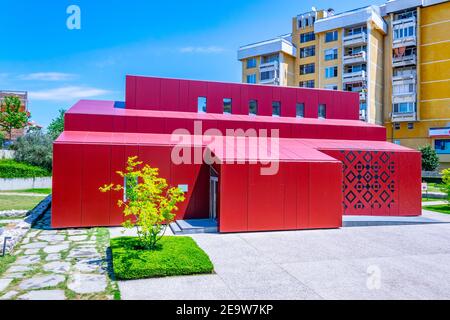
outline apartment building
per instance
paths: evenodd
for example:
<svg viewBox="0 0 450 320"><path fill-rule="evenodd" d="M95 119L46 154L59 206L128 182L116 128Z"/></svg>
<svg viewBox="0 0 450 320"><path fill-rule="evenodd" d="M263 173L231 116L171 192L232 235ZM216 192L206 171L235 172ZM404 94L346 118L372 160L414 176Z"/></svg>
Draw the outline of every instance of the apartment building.
<svg viewBox="0 0 450 320"><path fill-rule="evenodd" d="M414 148L429 144L435 148L439 156L443 167L450 167L450 2L441 0L391 0L382 5L373 5L336 14L333 9L323 10L314 10L295 16L292 20L292 32L279 38L252 44L251 51L245 46L238 49L238 58L242 63L242 81L246 83L263 83L275 85L295 86L360 92L360 120L385 125L387 129L387 139L392 142ZM275 71L273 81L261 80L263 69L257 67L263 57L278 56L278 61L284 63L280 71L286 71L277 78Z"/></svg>

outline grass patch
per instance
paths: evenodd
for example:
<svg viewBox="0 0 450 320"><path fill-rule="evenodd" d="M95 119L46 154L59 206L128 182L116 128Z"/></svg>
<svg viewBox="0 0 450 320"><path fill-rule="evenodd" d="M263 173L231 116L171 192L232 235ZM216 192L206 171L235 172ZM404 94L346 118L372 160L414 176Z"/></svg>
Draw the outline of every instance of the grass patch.
<svg viewBox="0 0 450 320"><path fill-rule="evenodd" d="M36 196L21 196L1 195L0 193L0 211L11 210L30 210L34 208L41 201L45 198L44 194L42 197Z"/></svg>
<svg viewBox="0 0 450 320"><path fill-rule="evenodd" d="M47 195L51 193L53 189L49 188L37 188L35 189L18 190L4 191L0 191L0 195L2 193L31 193Z"/></svg>
<svg viewBox="0 0 450 320"><path fill-rule="evenodd" d="M213 265L208 256L196 243L191 237L165 236L158 242L159 248L153 251L145 250L139 250L139 240L135 237L123 237L115 238L110 240L113 262L114 273L117 278L122 280L182 275L186 275L206 273L212 273L213 269Z"/></svg>
<svg viewBox="0 0 450 320"><path fill-rule="evenodd" d="M11 263L13 263L16 259L16 257L12 255L7 254L4 256L0 256L0 275L2 275L4 273Z"/></svg>
<svg viewBox="0 0 450 320"><path fill-rule="evenodd" d="M45 177L52 175L46 170L42 168L23 163L17 162L13 160L0 160L0 178L22 178Z"/></svg>
<svg viewBox="0 0 450 320"><path fill-rule="evenodd" d="M442 213L446 214L450 214L450 205L448 204L444 204L442 205L424 206L423 205L423 209L433 211Z"/></svg>

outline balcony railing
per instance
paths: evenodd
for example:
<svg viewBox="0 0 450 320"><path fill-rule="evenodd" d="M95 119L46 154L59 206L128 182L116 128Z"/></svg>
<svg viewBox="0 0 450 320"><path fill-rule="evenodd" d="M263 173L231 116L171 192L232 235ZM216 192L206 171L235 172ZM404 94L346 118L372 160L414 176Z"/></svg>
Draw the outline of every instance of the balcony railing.
<svg viewBox="0 0 450 320"><path fill-rule="evenodd" d="M398 103L408 103L408 102L412 103L416 102L416 91L414 90L413 92L401 93L393 93L392 96L392 102L393 104Z"/></svg>
<svg viewBox="0 0 450 320"><path fill-rule="evenodd" d="M345 55L343 58L343 62L344 64L348 64L361 63L366 62L366 52L362 51L361 52L354 54L349 55Z"/></svg>
<svg viewBox="0 0 450 320"><path fill-rule="evenodd" d="M348 35L343 37L343 42L344 46L362 44L367 42L367 37L366 33L360 33L358 34Z"/></svg>
<svg viewBox="0 0 450 320"><path fill-rule="evenodd" d="M391 118L392 122L407 122L416 121L417 119L417 113L415 112L394 112L391 114Z"/></svg>
<svg viewBox="0 0 450 320"><path fill-rule="evenodd" d="M395 49L395 48L411 46L416 46L416 35L411 36L395 39L394 38L392 47Z"/></svg>
<svg viewBox="0 0 450 320"><path fill-rule="evenodd" d="M278 69L279 65L279 62L276 60L273 61L265 63L261 63L259 67L260 69L264 69L264 71L268 71L272 69Z"/></svg>
<svg viewBox="0 0 450 320"><path fill-rule="evenodd" d="M410 65L415 65L416 63L416 55L414 54L410 54L412 55L406 55L398 57L393 57L392 62L393 67L400 67Z"/></svg>
<svg viewBox="0 0 450 320"><path fill-rule="evenodd" d="M367 97L367 92L361 91L363 92L359 92L359 97L360 101L366 101Z"/></svg>
<svg viewBox="0 0 450 320"><path fill-rule="evenodd" d="M393 29L394 29L399 26L405 26L407 24L411 24L415 25L416 23L416 17L409 17L409 18L394 20L392 21L392 25Z"/></svg>
<svg viewBox="0 0 450 320"><path fill-rule="evenodd" d="M264 84L279 84L279 78L277 77L272 77L274 78L264 79L265 80L260 79L259 83Z"/></svg>
<svg viewBox="0 0 450 320"><path fill-rule="evenodd" d="M393 83L397 83L400 84L399 82L407 81L416 79L416 71L409 71L407 72L403 72L399 74L392 77Z"/></svg>
<svg viewBox="0 0 450 320"><path fill-rule="evenodd" d="M366 110L363 109L362 111L360 108L359 113L359 119L363 121L367 121L367 117Z"/></svg>
<svg viewBox="0 0 450 320"><path fill-rule="evenodd" d="M366 72L364 71L359 71L355 72L348 72L343 74L343 82L345 83L356 82L365 81L366 79Z"/></svg>

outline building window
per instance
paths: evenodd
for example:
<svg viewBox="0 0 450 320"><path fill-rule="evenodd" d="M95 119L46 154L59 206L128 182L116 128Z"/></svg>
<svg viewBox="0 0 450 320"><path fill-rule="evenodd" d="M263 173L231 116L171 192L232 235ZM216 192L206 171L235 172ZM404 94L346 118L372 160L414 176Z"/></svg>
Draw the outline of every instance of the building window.
<svg viewBox="0 0 450 320"><path fill-rule="evenodd" d="M338 85L334 84L330 84L328 85L327 86L326 84L325 89L332 90L338 90Z"/></svg>
<svg viewBox="0 0 450 320"><path fill-rule="evenodd" d="M450 139L436 139L435 142L435 149L437 154L450 154Z"/></svg>
<svg viewBox="0 0 450 320"><path fill-rule="evenodd" d="M313 80L308 80L306 81L300 81L299 83L299 87L310 88L314 88L315 86L315 81Z"/></svg>
<svg viewBox="0 0 450 320"><path fill-rule="evenodd" d="M410 122L407 124L407 128L411 130L412 129L414 129L414 123Z"/></svg>
<svg viewBox="0 0 450 320"><path fill-rule="evenodd" d="M205 97L198 97L198 112L201 113L205 113L207 110L207 98Z"/></svg>
<svg viewBox="0 0 450 320"><path fill-rule="evenodd" d="M325 50L325 60L327 61L334 60L338 58L338 49L336 48L332 48L334 49L329 49Z"/></svg>
<svg viewBox="0 0 450 320"><path fill-rule="evenodd" d="M330 78L337 77L338 71L338 70L337 66L332 66L334 67L329 67L325 68L325 78Z"/></svg>
<svg viewBox="0 0 450 320"><path fill-rule="evenodd" d="M255 68L257 63L256 60L256 58L251 58L247 59L247 66L246 64L247 69L251 68Z"/></svg>
<svg viewBox="0 0 450 320"><path fill-rule="evenodd" d="M306 42L313 41L315 40L315 36L314 32L310 32L306 33L300 34L300 43L304 43Z"/></svg>
<svg viewBox="0 0 450 320"><path fill-rule="evenodd" d="M314 73L315 71L315 64L313 63L309 64L300 65L300 75L309 74Z"/></svg>
<svg viewBox="0 0 450 320"><path fill-rule="evenodd" d="M400 130L400 123L394 123L394 130Z"/></svg>
<svg viewBox="0 0 450 320"><path fill-rule="evenodd" d="M404 113L415 112L415 103L411 102L405 102L403 103L394 103L393 106L393 112L396 113Z"/></svg>
<svg viewBox="0 0 450 320"><path fill-rule="evenodd" d="M258 108L258 104L257 100L250 100L249 103L249 115L257 115Z"/></svg>
<svg viewBox="0 0 450 320"><path fill-rule="evenodd" d="M304 116L304 103L297 103L296 106L296 117L300 117L303 118Z"/></svg>
<svg viewBox="0 0 450 320"><path fill-rule="evenodd" d="M279 60L279 54L273 54L269 55L266 55L262 57L262 59L261 63L263 64L267 63L278 62Z"/></svg>
<svg viewBox="0 0 450 320"><path fill-rule="evenodd" d="M276 117L280 116L281 106L281 102L277 101L273 101L272 104L272 116L278 116Z"/></svg>
<svg viewBox="0 0 450 320"><path fill-rule="evenodd" d="M405 27L397 29L394 30L394 40L399 39L415 36L415 28L412 26L408 26L410 27Z"/></svg>
<svg viewBox="0 0 450 320"><path fill-rule="evenodd" d="M261 72L260 77L261 81L274 79L275 77L275 71L273 70L269 71L267 71Z"/></svg>
<svg viewBox="0 0 450 320"><path fill-rule="evenodd" d="M307 46L309 47L300 48L300 58L304 58L308 57L315 56L315 46Z"/></svg>
<svg viewBox="0 0 450 320"><path fill-rule="evenodd" d="M325 34L325 42L327 42L336 41L338 38L338 32L336 31L330 31Z"/></svg>
<svg viewBox="0 0 450 320"><path fill-rule="evenodd" d="M411 83L412 84L408 84L398 85L393 86L393 94L411 94L415 92L415 85Z"/></svg>
<svg viewBox="0 0 450 320"><path fill-rule="evenodd" d="M318 117L321 118L326 118L326 105L324 104L319 104L318 111Z"/></svg>
<svg viewBox="0 0 450 320"><path fill-rule="evenodd" d="M232 99L228 98L224 98L223 101L223 113L226 114L231 114L232 112Z"/></svg>
<svg viewBox="0 0 450 320"><path fill-rule="evenodd" d="M256 74L249 74L251 75L247 75L247 83L254 84L256 83Z"/></svg>

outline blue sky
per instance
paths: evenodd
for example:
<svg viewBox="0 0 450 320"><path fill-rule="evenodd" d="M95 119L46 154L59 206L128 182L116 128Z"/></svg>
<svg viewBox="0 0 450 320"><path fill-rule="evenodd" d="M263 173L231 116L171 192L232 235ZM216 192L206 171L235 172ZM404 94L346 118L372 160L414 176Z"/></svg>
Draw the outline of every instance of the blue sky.
<svg viewBox="0 0 450 320"><path fill-rule="evenodd" d="M33 120L46 127L60 108L67 109L81 98L124 100L124 90L125 74L132 74L239 82L241 73L240 64L236 58L236 50L241 45L271 38L291 31L291 18L297 14L310 10L312 6L319 8L334 8L336 13L375 3L380 4L384 1L341 1L321 0L311 1L267 0L225 1L203 0L180 1L124 0L3 0L0 15L0 90L25 90L29 92L29 106ZM65 11L69 5L78 5L81 10L81 30L69 30L65 24L69 15Z"/></svg>

